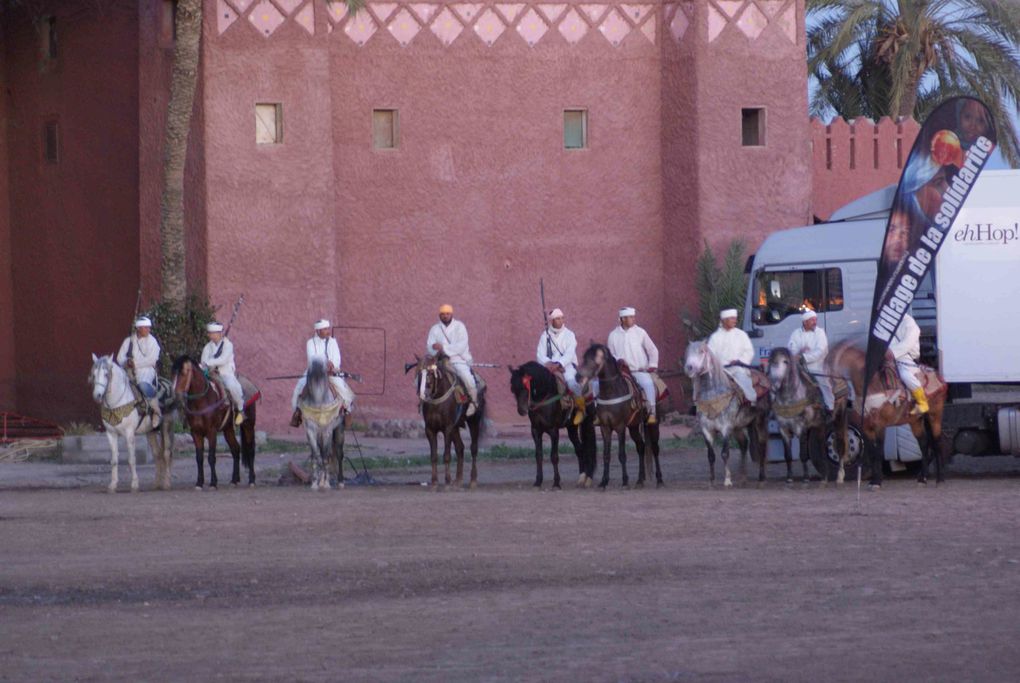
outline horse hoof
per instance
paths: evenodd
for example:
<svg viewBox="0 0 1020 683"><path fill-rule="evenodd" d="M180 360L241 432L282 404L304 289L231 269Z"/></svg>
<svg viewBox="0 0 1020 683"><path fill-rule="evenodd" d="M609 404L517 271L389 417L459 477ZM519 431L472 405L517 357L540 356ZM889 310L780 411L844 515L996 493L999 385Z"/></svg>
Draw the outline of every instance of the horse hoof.
<svg viewBox="0 0 1020 683"><path fill-rule="evenodd" d="M542 482L540 481L536 481L533 483L533 487L539 489L541 489L542 485Z"/></svg>
<svg viewBox="0 0 1020 683"><path fill-rule="evenodd" d="M590 477L586 477L586 481L585 482L584 487L589 489L594 487L594 480Z"/></svg>
<svg viewBox="0 0 1020 683"><path fill-rule="evenodd" d="M869 484L868 486L868 490L872 492L880 492L882 487L880 484Z"/></svg>
<svg viewBox="0 0 1020 683"><path fill-rule="evenodd" d="M193 488L197 491L203 491L203 486L199 485L197 485Z"/></svg>
<svg viewBox="0 0 1020 683"><path fill-rule="evenodd" d="M624 483L622 484L621 485L621 490L629 490L630 488L629 484Z"/></svg>
<svg viewBox="0 0 1020 683"><path fill-rule="evenodd" d="M469 490L473 490L477 489L478 483L477 485L477 481L471 481L468 487Z"/></svg>
<svg viewBox="0 0 1020 683"><path fill-rule="evenodd" d="M586 474L581 474L578 479L577 482L577 486L580 487L585 485L587 478Z"/></svg>
<svg viewBox="0 0 1020 683"><path fill-rule="evenodd" d="M635 484L635 488L638 489L643 489L644 487L644 482L638 482Z"/></svg>
<svg viewBox="0 0 1020 683"><path fill-rule="evenodd" d="M132 493L138 493L140 489L138 484L133 484L130 489Z"/></svg>
<svg viewBox="0 0 1020 683"><path fill-rule="evenodd" d="M918 481L917 483L918 487L927 487L927 481Z"/></svg>
<svg viewBox="0 0 1020 683"><path fill-rule="evenodd" d="M343 482L339 482L335 487L337 490L346 488Z"/></svg>
<svg viewBox="0 0 1020 683"><path fill-rule="evenodd" d="M313 482L310 486L310 490L314 491L318 491L319 490L319 486L317 482Z"/></svg>
<svg viewBox="0 0 1020 683"><path fill-rule="evenodd" d="M728 480L724 482L724 487L727 488L731 488L734 486L733 485L732 481Z"/></svg>
<svg viewBox="0 0 1020 683"><path fill-rule="evenodd" d="M794 483L794 479L789 477L785 479L785 483L789 485L791 485Z"/></svg>
<svg viewBox="0 0 1020 683"><path fill-rule="evenodd" d="M253 489L256 488L256 483L254 482L250 482L248 485L248 487Z"/></svg>
<svg viewBox="0 0 1020 683"><path fill-rule="evenodd" d="M665 487L665 486L664 482L660 481L659 480L656 484L656 488L659 489L661 489Z"/></svg>
<svg viewBox="0 0 1020 683"><path fill-rule="evenodd" d="M552 490L557 491L558 491L562 490L561 485L557 483L554 483L553 487L552 485Z"/></svg>
<svg viewBox="0 0 1020 683"><path fill-rule="evenodd" d="M111 485L106 488L108 493L112 494L116 493L117 489L116 485Z"/></svg>
<svg viewBox="0 0 1020 683"><path fill-rule="evenodd" d="M216 485L211 485L208 490L213 492L218 491L218 486Z"/></svg>

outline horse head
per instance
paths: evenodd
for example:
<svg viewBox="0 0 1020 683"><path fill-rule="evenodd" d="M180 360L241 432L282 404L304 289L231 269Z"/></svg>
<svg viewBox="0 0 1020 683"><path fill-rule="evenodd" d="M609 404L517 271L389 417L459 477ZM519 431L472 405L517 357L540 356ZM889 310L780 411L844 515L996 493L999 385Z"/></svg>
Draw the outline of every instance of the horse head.
<svg viewBox="0 0 1020 683"><path fill-rule="evenodd" d="M585 351L578 367L576 376L579 384L586 385L593 377L603 377L607 367L616 368L616 362L608 348L601 344L594 343Z"/></svg>
<svg viewBox="0 0 1020 683"><path fill-rule="evenodd" d="M796 374L794 371L794 365L793 356L787 348L783 347L774 347L770 353L768 363L768 376L774 392L775 393L782 389L787 379L789 379L791 383L796 381Z"/></svg>
<svg viewBox="0 0 1020 683"><path fill-rule="evenodd" d="M555 393L555 381L551 372L537 362L531 361L515 369L511 367L511 390L516 399L518 414L524 417L528 412L531 404L536 403ZM552 384L552 389L550 392L550 384Z"/></svg>
<svg viewBox="0 0 1020 683"><path fill-rule="evenodd" d="M713 358L710 350L706 342L702 341L696 341L689 344L685 353L684 368L685 373L692 379L708 373L712 370L713 362Z"/></svg>
<svg viewBox="0 0 1020 683"><path fill-rule="evenodd" d="M186 355L183 355L176 358L172 364L171 373L171 384L174 395L177 401L183 404L186 402L187 396L190 390L194 373L194 369L197 365L193 359Z"/></svg>
<svg viewBox="0 0 1020 683"><path fill-rule="evenodd" d="M92 357L93 362L88 379L89 383L92 388L92 394L93 398L96 403L101 403L110 385L113 373L113 366L112 357L108 355L98 357L93 352Z"/></svg>
<svg viewBox="0 0 1020 683"><path fill-rule="evenodd" d="M447 389L442 387L443 381L447 374L452 373L448 366L450 357L441 351L435 355L428 355L420 359L416 376L416 383L418 387L419 398L424 401L437 396ZM446 382L453 383L448 378Z"/></svg>

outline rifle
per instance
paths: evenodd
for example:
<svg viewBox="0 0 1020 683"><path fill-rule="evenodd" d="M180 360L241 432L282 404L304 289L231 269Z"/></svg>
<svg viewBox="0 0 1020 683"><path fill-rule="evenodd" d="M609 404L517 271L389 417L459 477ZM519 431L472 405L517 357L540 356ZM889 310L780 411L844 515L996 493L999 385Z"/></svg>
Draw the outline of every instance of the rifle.
<svg viewBox="0 0 1020 683"><path fill-rule="evenodd" d="M244 301L244 296L242 293L233 307L231 316L224 332L224 340L229 334L238 312ZM224 342L222 339L213 358L219 358L223 349Z"/></svg>
<svg viewBox="0 0 1020 683"><path fill-rule="evenodd" d="M546 338L546 351L547 357L552 357L552 343L549 328L548 313L546 307L544 291L544 280L540 277L540 296L545 330Z"/></svg>
<svg viewBox="0 0 1020 683"><path fill-rule="evenodd" d="M350 379L359 383L363 381L362 377L360 374L348 372L340 372L333 375L341 378ZM266 380L299 379L306 376L303 372L302 374L292 375L287 375L267 377Z"/></svg>
<svg viewBox="0 0 1020 683"><path fill-rule="evenodd" d="M135 332L134 321L137 320L139 312L142 293L142 287L139 285L132 321L131 331L129 333L129 347L126 354L127 361L133 361L133 346ZM135 377L133 362L132 362L128 370L129 377L134 383Z"/></svg>

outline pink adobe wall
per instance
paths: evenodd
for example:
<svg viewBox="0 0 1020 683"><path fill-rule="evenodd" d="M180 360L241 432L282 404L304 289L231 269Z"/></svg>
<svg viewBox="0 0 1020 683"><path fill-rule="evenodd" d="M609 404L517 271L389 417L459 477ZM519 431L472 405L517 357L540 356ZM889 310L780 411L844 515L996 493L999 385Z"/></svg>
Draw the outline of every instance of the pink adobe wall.
<svg viewBox="0 0 1020 683"><path fill-rule="evenodd" d="M6 72L6 56L4 51L0 51L0 411L12 411L16 408L15 375L16 368L14 338L14 297L12 273L8 162L8 82ZM5 44L4 21L0 14L0 45Z"/></svg>
<svg viewBox="0 0 1020 683"><path fill-rule="evenodd" d="M138 122L138 144L139 266L143 287L143 302L147 304L159 298L161 287L160 201L162 188L162 165L167 103L169 99L171 71L174 45L171 18L165 11L164 0L143 0L138 3L138 67L137 86L139 91ZM192 124L185 170L185 196L186 268L190 291L199 294L205 293L206 269L204 147L204 127L202 101L202 73L200 64L199 79L192 117ZM206 15L210 21L215 21L215 16Z"/></svg>
<svg viewBox="0 0 1020 683"><path fill-rule="evenodd" d="M84 383L90 363L90 352L113 352L129 327L138 276L137 203L137 13L113 4L101 14L83 6L54 2L31 5L42 13L51 12L57 16L59 55L55 64L41 63L38 36L27 14L12 10L5 19L9 125L8 138L11 232L16 321L17 404L20 412L62 421L97 417ZM60 163L47 163L42 156L43 123L54 117L60 122Z"/></svg>
<svg viewBox="0 0 1020 683"><path fill-rule="evenodd" d="M815 216L826 219L838 208L855 199L888 185L898 183L903 166L920 128L919 124L911 118L897 122L889 118L883 118L876 123L866 119L849 122L837 117L828 125L816 119L810 120L814 192L812 209Z"/></svg>
<svg viewBox="0 0 1020 683"><path fill-rule="evenodd" d="M541 324L536 292L539 277L545 278L550 304L563 307L580 340L605 339L621 304L634 304L670 367L679 356L678 308L693 297L690 273L704 235L746 235L755 243L767 228L805 221L810 187L802 178L748 223L747 206L759 207L761 191L776 192L779 160L807 176L807 159L801 3L723 3L730 17L706 2L619 6L574 4L530 6L372 4L354 20L317 3L291 2L282 8L209 0L218 23L207 22L203 55L210 294L226 305L243 291L249 302L235 332L242 367L254 377L301 370L303 342L315 317L326 314L340 324L385 327L388 368L382 373L381 332L338 330L347 363L372 379L361 391L360 405L374 415L412 416L417 401L401 366L421 348L439 302L451 301L471 331L473 353L480 362L519 363L531 358ZM741 151L739 107L771 106L772 126L783 127L799 106L790 141L774 135L774 149ZM284 145L255 146L253 105L259 101L284 103ZM400 110L401 149L378 151L370 145L372 108ZM562 148L562 110L575 107L589 109L590 149L572 152ZM291 383L265 383L264 425L280 428L286 418ZM496 419L513 417L504 371L482 371L493 387L492 406ZM732 175L744 182L743 193L718 189ZM720 83L756 98L719 95ZM760 59L757 42L765 46L764 64L748 69L746 59Z"/></svg>

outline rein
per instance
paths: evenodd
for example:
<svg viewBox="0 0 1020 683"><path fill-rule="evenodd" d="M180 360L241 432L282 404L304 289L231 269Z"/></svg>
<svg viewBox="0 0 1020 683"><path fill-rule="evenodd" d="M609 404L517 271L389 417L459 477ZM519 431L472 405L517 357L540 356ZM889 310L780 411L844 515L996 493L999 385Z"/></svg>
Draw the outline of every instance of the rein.
<svg viewBox="0 0 1020 683"><path fill-rule="evenodd" d="M214 388L214 383L209 377L208 373L204 371L200 374L205 378L205 387L203 392L193 394L185 392L185 401L183 406L183 410L186 415L193 416L206 416L220 409L226 403L226 396L221 396L218 400L203 408L196 410L192 410L188 408L188 404L194 401L201 400L207 396L212 392L219 394ZM191 379L187 388L190 389L195 376L192 370Z"/></svg>
<svg viewBox="0 0 1020 683"><path fill-rule="evenodd" d="M424 404L433 405L444 403L450 399L454 392L456 387L456 383L455 378L451 378L451 373L443 369L442 374L450 383L449 389L440 396L436 398L429 398L419 397L421 402ZM438 367L435 372L438 379L438 374L439 374Z"/></svg>
<svg viewBox="0 0 1020 683"><path fill-rule="evenodd" d="M531 412L547 406L562 400L564 393L558 393L537 403L533 403L531 396L531 383L532 377L529 375L525 375L522 380L522 384L528 393L528 411Z"/></svg>

